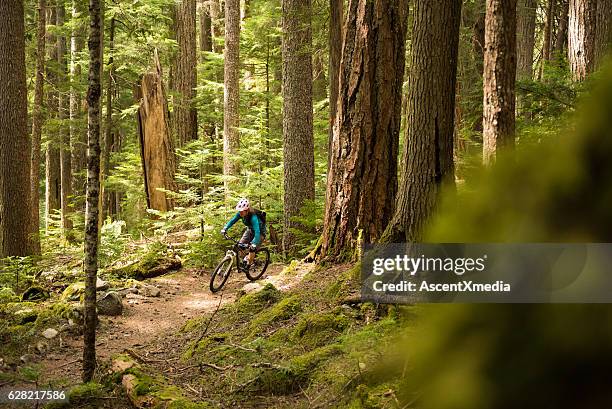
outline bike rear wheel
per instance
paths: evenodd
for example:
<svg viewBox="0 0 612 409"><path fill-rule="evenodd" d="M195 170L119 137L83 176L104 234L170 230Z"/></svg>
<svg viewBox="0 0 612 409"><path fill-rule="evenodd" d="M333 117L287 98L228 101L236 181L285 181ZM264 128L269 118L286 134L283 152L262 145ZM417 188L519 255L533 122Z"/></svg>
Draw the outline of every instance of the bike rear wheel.
<svg viewBox="0 0 612 409"><path fill-rule="evenodd" d="M263 248L256 251L255 257L253 263L247 271L245 272L247 277L250 281L254 281L259 279L265 272L270 262L270 254L268 248Z"/></svg>
<svg viewBox="0 0 612 409"><path fill-rule="evenodd" d="M210 288L211 292L215 293L219 291L224 286L228 279L230 275L231 269L233 264L233 260L231 256L225 256L217 266L212 274L210 282Z"/></svg>

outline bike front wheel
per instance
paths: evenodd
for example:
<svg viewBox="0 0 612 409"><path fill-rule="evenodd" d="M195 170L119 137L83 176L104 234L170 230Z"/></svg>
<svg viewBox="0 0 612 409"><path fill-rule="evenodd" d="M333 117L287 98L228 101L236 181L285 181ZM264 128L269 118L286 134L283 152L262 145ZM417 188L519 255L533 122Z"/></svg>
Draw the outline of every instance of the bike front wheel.
<svg viewBox="0 0 612 409"><path fill-rule="evenodd" d="M217 266L212 274L210 282L210 288L211 292L215 293L219 291L224 286L228 279L230 275L231 270L233 263L232 257L228 255L224 258L221 261Z"/></svg>
<svg viewBox="0 0 612 409"><path fill-rule="evenodd" d="M265 272L270 262L270 254L268 248L263 248L256 251L255 257L253 263L250 267L246 272L246 275L249 280L252 281L258 280Z"/></svg>

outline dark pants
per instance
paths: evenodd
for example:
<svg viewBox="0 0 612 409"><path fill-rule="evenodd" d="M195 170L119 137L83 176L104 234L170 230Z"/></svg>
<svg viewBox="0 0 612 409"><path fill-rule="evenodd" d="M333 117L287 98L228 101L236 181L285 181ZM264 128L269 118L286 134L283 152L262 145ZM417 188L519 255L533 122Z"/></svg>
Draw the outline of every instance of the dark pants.
<svg viewBox="0 0 612 409"><path fill-rule="evenodd" d="M253 230L249 228L246 228L240 240L239 239L239 243L246 244L250 244L253 239L254 239L255 235ZM261 244L265 240L265 236L261 233L261 241L257 248L260 248Z"/></svg>

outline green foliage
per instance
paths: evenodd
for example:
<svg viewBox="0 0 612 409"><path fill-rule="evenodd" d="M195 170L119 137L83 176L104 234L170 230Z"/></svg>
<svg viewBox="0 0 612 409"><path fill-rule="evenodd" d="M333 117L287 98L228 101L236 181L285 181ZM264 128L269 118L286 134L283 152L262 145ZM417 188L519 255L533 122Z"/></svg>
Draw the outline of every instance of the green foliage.
<svg viewBox="0 0 612 409"><path fill-rule="evenodd" d="M14 292L18 293L31 285L34 280L34 278L39 271L33 258L31 257L7 257L9 258L0 259L0 287L10 287Z"/></svg>

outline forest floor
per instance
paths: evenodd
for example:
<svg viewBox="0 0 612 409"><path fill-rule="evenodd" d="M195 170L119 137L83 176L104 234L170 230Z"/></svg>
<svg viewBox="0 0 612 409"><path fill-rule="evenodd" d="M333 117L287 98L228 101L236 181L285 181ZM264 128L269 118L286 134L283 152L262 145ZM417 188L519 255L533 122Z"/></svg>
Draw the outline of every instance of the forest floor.
<svg viewBox="0 0 612 409"><path fill-rule="evenodd" d="M7 322L0 325L0 339L8 342L0 348L0 388L69 390L71 408L167 407L222 407L265 408L332 407L341 399L349 407L353 400L371 400L384 405L395 399L396 381L370 383L366 369L376 371L381 349L395 332L403 314L398 309L359 302L358 282L359 268L349 264L322 266L295 260L288 264L271 264L262 279L252 283L242 274L233 273L222 292L213 295L209 289L210 271L186 266L148 279L135 279L140 268L150 269L178 258L170 247L153 245L141 251L135 248L122 254L126 262L118 262L100 272L100 278L120 297L123 310L119 316L99 315L96 344L98 365L93 384L81 384L83 336L78 312L82 305L78 294L69 290L84 283L78 279L79 261L74 256L57 259L40 273L37 281L52 294L50 299L35 302L17 301L5 302L0 312ZM54 334L50 337L44 336L50 329ZM100 289L100 298L108 291Z"/></svg>
<svg viewBox="0 0 612 409"><path fill-rule="evenodd" d="M265 284L269 283L286 290L296 284L303 275L284 277L278 276L284 266L279 264L271 264L263 279L251 284L244 276L233 273L222 292L213 295L209 289L209 273L193 268L185 268L173 273L141 281L160 290L160 295L156 297L137 295L128 296L123 299L123 313L118 316L99 316L99 324L96 341L96 352L98 361L107 362L115 355L126 352L146 361L157 362L157 354L169 354L165 342L167 337L178 332L188 320L213 312L222 306L234 301L238 293L249 293L261 289ZM38 380L39 385L57 384L58 380L63 385L67 387L81 383L80 375L82 367L83 335L77 333L61 332L56 338L48 341L48 351L32 362L38 367L40 374Z"/></svg>

